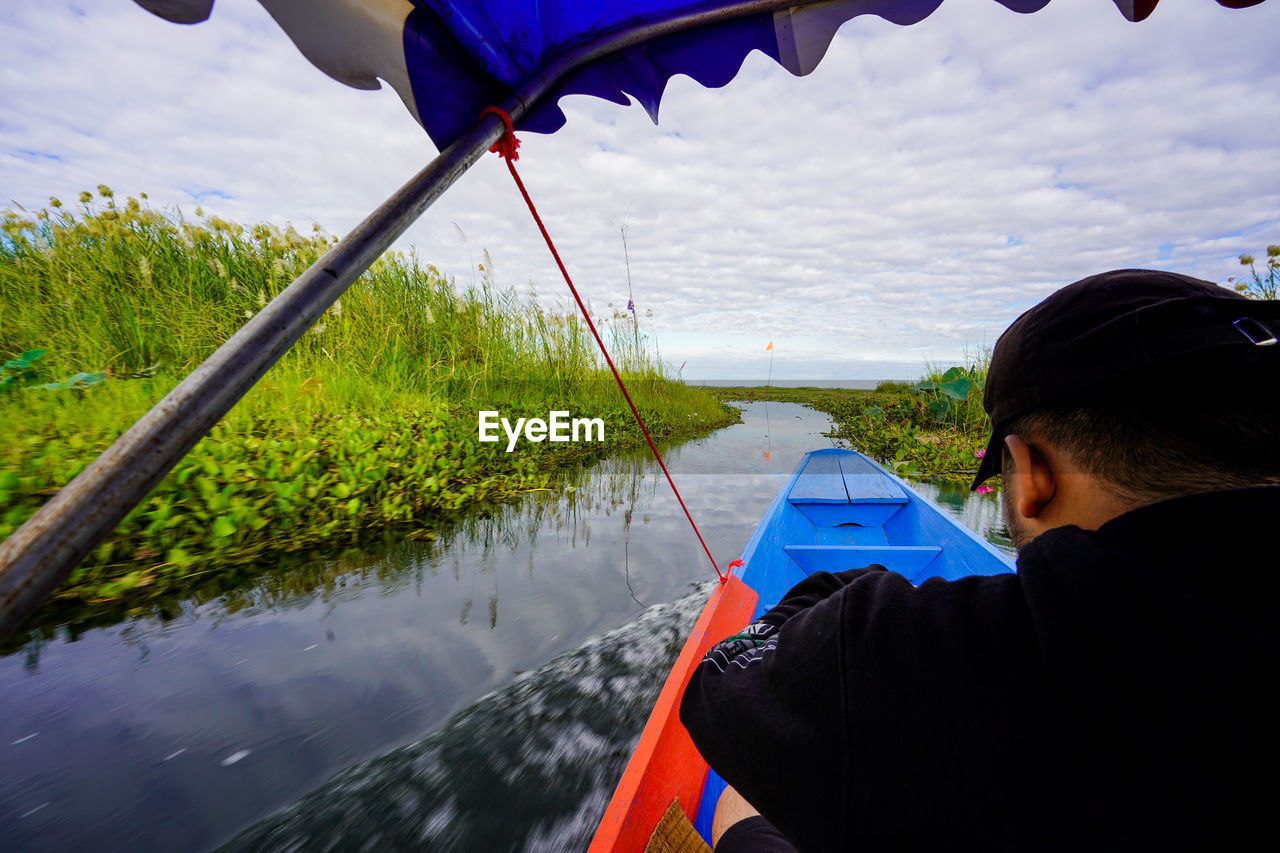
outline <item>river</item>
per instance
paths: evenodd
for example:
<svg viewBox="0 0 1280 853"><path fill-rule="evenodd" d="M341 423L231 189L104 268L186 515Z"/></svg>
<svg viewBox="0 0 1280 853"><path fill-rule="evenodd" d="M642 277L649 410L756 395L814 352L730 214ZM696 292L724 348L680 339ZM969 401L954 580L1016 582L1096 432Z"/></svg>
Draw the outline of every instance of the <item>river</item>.
<svg viewBox="0 0 1280 853"><path fill-rule="evenodd" d="M629 452L568 472L559 486L474 516L430 541L407 540L283 566L213 600L176 602L163 619L148 615L32 639L0 660L0 845L5 851L400 849L457 850L576 850L585 848L665 675L714 582L714 573L657 467L648 456ZM745 403L742 423L664 451L666 462L710 548L722 566L739 554L772 497L805 451L831 445L828 416L793 404ZM918 483L915 487L1007 551L997 500L957 488Z"/></svg>

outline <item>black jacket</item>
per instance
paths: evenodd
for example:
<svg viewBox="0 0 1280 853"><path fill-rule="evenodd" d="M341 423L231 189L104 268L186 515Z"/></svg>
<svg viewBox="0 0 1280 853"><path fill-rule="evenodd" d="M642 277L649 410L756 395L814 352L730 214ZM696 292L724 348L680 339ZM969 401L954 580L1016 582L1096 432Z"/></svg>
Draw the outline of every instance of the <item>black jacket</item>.
<svg viewBox="0 0 1280 853"><path fill-rule="evenodd" d="M1092 532L1069 526L1042 534L1019 554L1017 574L926 582L917 587L880 567L811 576L793 588L748 637L717 645L696 670L682 700L681 718L706 760L802 850L931 849L1071 850L1232 845L1241 839L1274 839L1274 802L1280 791L1280 740L1274 691L1280 671L1280 488L1257 488L1179 498L1129 512Z"/></svg>

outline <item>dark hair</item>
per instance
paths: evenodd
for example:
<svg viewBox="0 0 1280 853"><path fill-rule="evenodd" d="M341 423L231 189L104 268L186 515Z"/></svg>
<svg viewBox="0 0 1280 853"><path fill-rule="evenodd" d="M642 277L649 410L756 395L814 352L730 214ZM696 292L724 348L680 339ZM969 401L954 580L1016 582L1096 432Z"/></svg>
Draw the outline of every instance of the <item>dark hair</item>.
<svg viewBox="0 0 1280 853"><path fill-rule="evenodd" d="M1118 388L1085 401L1040 409L1011 419L1000 433L1048 441L1072 456L1085 472L1102 477L1119 497L1144 503L1186 494L1280 483L1280 388L1221 380L1215 384L1152 387L1140 390ZM1005 449L1004 466L1012 464Z"/></svg>

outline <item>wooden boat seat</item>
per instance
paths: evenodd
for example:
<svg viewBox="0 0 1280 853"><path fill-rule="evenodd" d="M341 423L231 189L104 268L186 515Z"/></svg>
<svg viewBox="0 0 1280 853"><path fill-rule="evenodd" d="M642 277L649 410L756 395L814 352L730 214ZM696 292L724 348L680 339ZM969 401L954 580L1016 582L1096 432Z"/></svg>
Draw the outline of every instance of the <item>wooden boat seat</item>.
<svg viewBox="0 0 1280 853"><path fill-rule="evenodd" d="M929 576L928 567L941 554L942 548L934 546L894 546L887 543L879 529L910 501L902 486L863 457L831 450L812 454L788 493L787 500L817 528L854 526L866 528L866 535L839 534L843 544L821 544L827 536L821 535L802 544L781 544L802 575L818 571L835 572L877 563L912 580Z"/></svg>
<svg viewBox="0 0 1280 853"><path fill-rule="evenodd" d="M879 564L910 579L920 576L943 550L938 546L852 546L830 545L785 545L784 550L806 574L819 571L835 572Z"/></svg>
<svg viewBox="0 0 1280 853"><path fill-rule="evenodd" d="M908 498L899 485L875 469L871 464L857 456L835 453L813 453L786 497L812 524L821 527L832 527L850 524L867 527L879 527L908 502Z"/></svg>

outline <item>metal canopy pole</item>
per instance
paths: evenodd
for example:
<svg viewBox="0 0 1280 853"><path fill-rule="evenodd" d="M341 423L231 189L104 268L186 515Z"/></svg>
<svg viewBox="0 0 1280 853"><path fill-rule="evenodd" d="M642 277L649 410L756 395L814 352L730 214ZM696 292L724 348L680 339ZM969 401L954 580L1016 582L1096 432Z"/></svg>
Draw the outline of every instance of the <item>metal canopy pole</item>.
<svg viewBox="0 0 1280 853"><path fill-rule="evenodd" d="M214 425L389 246L506 132L502 121L491 114L445 150L258 313L13 534L0 545L0 641L9 635ZM499 106L516 122L573 71L611 54L658 37L755 14L769 13L795 5L796 0L746 0L709 11L698 11L613 32L550 63Z"/></svg>

